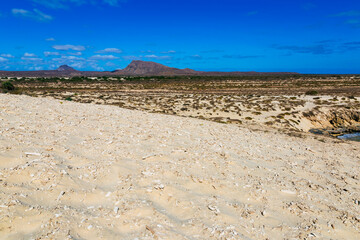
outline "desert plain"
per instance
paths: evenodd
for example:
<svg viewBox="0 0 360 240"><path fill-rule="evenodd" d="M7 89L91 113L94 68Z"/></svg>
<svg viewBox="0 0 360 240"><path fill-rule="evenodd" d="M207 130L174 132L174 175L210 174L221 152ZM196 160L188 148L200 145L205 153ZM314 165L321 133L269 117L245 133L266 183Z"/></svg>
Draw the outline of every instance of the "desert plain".
<svg viewBox="0 0 360 240"><path fill-rule="evenodd" d="M329 239L357 239L359 235L359 175L360 147L358 143L327 139L323 143L310 134L303 138L289 136L275 131L257 131L231 124L224 124L195 119L129 110L111 106L78 103L26 96L0 95L1 118L0 229L2 238L7 239L180 239L282 239L314 238Z"/></svg>
<svg viewBox="0 0 360 240"><path fill-rule="evenodd" d="M259 86L235 88L228 82L216 82L217 86L228 84L225 89L221 87L206 89L206 84L195 85L171 83L171 87L151 82L140 84L115 83L111 81L88 83L66 81L62 82L20 81L15 83L21 94L0 94L0 238L5 239L360 239L360 143L338 139L329 135L317 135L307 132L312 128L335 128L343 125L352 126L358 122L359 100L357 85L348 86L335 79L329 83L337 87L309 87L314 91L306 93L309 88L294 88L282 87L284 82L263 82L277 87Z"/></svg>

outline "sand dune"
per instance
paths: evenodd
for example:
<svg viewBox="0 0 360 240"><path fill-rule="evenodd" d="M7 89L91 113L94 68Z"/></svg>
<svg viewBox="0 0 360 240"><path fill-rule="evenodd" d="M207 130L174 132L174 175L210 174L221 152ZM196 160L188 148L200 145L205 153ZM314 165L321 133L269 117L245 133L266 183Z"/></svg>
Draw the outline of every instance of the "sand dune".
<svg viewBox="0 0 360 240"><path fill-rule="evenodd" d="M0 94L0 239L224 239L360 239L360 143L329 140L322 142L310 135L303 138L294 137L274 132L255 131L234 125L221 124L194 119L128 110L112 106L74 103L42 98Z"/></svg>

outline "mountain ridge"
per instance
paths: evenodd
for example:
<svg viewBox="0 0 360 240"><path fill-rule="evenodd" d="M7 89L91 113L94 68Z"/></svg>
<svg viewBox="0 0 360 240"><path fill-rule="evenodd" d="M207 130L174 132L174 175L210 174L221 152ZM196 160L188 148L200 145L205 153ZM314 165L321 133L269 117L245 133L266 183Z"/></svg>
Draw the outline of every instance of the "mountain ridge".
<svg viewBox="0 0 360 240"><path fill-rule="evenodd" d="M0 77L63 77L86 76L156 76L245 76L268 75L289 75L300 74L295 72L256 72L252 71L246 72L241 72L237 71L233 72L220 72L214 71L208 72L202 71L198 71L188 68L182 69L170 67L159 63L149 61L133 60L126 68L118 70L112 71L80 71L73 68L67 65L61 65L55 70L24 71L0 71Z"/></svg>

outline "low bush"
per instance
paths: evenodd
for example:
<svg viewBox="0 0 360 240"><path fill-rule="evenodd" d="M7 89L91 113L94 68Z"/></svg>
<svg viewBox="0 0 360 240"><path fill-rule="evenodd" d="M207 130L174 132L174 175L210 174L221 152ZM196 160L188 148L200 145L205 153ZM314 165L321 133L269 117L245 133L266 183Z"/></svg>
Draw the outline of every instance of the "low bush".
<svg viewBox="0 0 360 240"><path fill-rule="evenodd" d="M12 91L16 89L15 88L13 84L9 81L6 81L1 84L1 88L2 88L4 92Z"/></svg>
<svg viewBox="0 0 360 240"><path fill-rule="evenodd" d="M310 90L306 92L305 91L305 95L318 95L318 92L314 90Z"/></svg>

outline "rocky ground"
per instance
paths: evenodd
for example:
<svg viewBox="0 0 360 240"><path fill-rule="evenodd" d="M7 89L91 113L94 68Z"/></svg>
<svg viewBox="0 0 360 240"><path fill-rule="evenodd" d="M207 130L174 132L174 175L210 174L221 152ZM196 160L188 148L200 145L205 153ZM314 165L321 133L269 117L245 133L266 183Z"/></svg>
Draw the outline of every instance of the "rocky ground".
<svg viewBox="0 0 360 240"><path fill-rule="evenodd" d="M255 131L245 125L224 124L195 119L123 109L115 106L85 104L47 98L33 98L28 96L0 94L0 237L7 239L212 239L360 239L360 143L324 138L320 141L310 134L303 134L299 137L286 135L269 128Z"/></svg>

